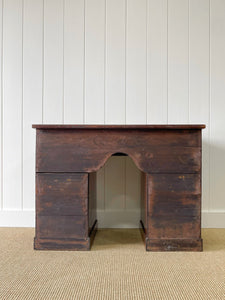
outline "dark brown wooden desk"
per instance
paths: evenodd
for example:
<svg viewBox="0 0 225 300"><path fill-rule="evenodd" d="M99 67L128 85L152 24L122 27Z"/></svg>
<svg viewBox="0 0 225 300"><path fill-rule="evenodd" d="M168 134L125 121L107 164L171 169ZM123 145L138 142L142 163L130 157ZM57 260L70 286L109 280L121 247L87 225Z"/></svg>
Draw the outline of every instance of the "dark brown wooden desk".
<svg viewBox="0 0 225 300"><path fill-rule="evenodd" d="M201 130L206 126L202 125L84 125L33 125L37 132L36 141L36 233L34 244L34 249L73 250L90 250L90 241L96 226L96 173L105 163L111 155L119 153L125 154L132 158L137 167L142 171L142 202L141 224L145 235L146 250L153 251L202 251L201 226Z"/></svg>

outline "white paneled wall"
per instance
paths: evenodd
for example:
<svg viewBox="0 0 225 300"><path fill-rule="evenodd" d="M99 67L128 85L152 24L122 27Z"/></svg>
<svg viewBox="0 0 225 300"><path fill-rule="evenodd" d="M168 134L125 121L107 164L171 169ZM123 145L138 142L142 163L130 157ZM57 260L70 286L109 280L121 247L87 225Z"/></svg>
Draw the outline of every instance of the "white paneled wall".
<svg viewBox="0 0 225 300"><path fill-rule="evenodd" d="M1 117L0 126L1 137L0 142L0 226L34 226L35 188L34 183L35 159L35 132L30 126L35 123L96 124L130 124L205 123L207 127L203 132L203 227L225 227L225 94L225 0L219 0L0 0L0 94L1 100L0 113ZM126 226L137 227L140 214L140 172L129 157L112 157L98 173L98 216L100 227Z"/></svg>
<svg viewBox="0 0 225 300"><path fill-rule="evenodd" d="M22 161L22 210L34 210L34 203L32 195L35 193L34 182L35 184L35 178L33 175L35 171L34 156L35 136L31 127L31 123L42 123L42 93L43 95L42 86L43 86L42 79L42 59L43 39L42 35L43 31L43 4L41 1L31 0L24 0L23 21L23 74L22 72L23 80L23 97L22 101L23 111L23 121L22 143L23 154ZM18 134L15 126L14 128L14 134Z"/></svg>
<svg viewBox="0 0 225 300"><path fill-rule="evenodd" d="M85 8L83 0L67 0L64 4L64 66L63 70L64 92L63 98L64 102L63 108L64 112L64 124L82 124L84 120L84 72L85 74L84 65L84 59L85 55L84 50L85 49L84 44L85 39L84 34L84 12Z"/></svg>
<svg viewBox="0 0 225 300"><path fill-rule="evenodd" d="M106 124L125 124L126 116L126 59L126 8L126 0L112 0L106 2L106 9L105 54L105 120Z"/></svg>

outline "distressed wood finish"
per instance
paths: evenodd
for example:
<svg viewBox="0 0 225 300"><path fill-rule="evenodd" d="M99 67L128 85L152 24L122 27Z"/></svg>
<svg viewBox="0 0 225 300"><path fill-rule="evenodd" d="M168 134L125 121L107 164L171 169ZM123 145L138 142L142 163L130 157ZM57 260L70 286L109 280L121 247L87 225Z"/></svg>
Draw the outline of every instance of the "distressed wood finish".
<svg viewBox="0 0 225 300"><path fill-rule="evenodd" d="M110 156L119 153L129 155L137 166L143 173L142 179L141 224L144 230L146 249L150 251L202 251L201 226L201 130L206 126L202 125L84 125L32 125L37 129L36 168L36 234L34 248L40 249L88 250L96 230L96 171L102 167Z"/></svg>
<svg viewBox="0 0 225 300"><path fill-rule="evenodd" d="M36 173L36 228L35 249L50 249L79 250L83 249L84 250L90 247L88 224L88 173Z"/></svg>
<svg viewBox="0 0 225 300"><path fill-rule="evenodd" d="M36 178L37 201L36 206L36 211L38 215L88 215L88 174L80 174L56 173L37 173Z"/></svg>
<svg viewBox="0 0 225 300"><path fill-rule="evenodd" d="M88 194L89 200L89 205L88 209L89 215L88 223L89 225L88 230L89 234L89 236L92 231L95 224L97 218L96 213L96 177L96 173L90 173L89 176Z"/></svg>
<svg viewBox="0 0 225 300"><path fill-rule="evenodd" d="M86 216L50 216L52 215L45 216L39 215L38 217L36 227L37 225L38 236L40 236L40 238L51 238L55 239L57 238L62 239L66 238L71 239L81 239L85 237L87 238L88 236L87 232L88 232Z"/></svg>
<svg viewBox="0 0 225 300"><path fill-rule="evenodd" d="M198 172L200 169L201 141L197 130L176 130L154 129L148 130L128 129L122 131L118 129L105 130L83 129L72 129L68 130L61 128L56 130L54 129L38 130L37 135L37 159L36 172L95 172L102 167L111 155L118 152L125 153L131 157L139 169L146 173L180 172L189 173Z"/></svg>
<svg viewBox="0 0 225 300"><path fill-rule="evenodd" d="M157 244L161 249L174 250L179 243L179 250L185 249L195 241L198 241L198 247L201 248L201 234L200 230L201 212L201 179L200 174L148 174L148 201L147 205L148 227L146 237L147 241L146 244L150 249L155 248ZM174 242L174 236L177 239L190 241L183 244L180 242Z"/></svg>
<svg viewBox="0 0 225 300"><path fill-rule="evenodd" d="M147 199L148 194L147 187L147 174L143 172L141 174L141 218L140 223L141 221L141 226L145 234L147 231L147 226L146 228L147 220Z"/></svg>

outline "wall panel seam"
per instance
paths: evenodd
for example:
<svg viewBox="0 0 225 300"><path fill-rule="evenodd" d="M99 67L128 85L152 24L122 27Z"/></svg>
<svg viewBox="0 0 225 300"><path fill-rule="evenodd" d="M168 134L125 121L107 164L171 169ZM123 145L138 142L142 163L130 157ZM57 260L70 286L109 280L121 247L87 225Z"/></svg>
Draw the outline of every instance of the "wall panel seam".
<svg viewBox="0 0 225 300"><path fill-rule="evenodd" d="M45 20L45 0L43 0L43 4L42 19L43 19L42 22L42 125L44 122L44 62L45 64L44 55L44 36Z"/></svg>
<svg viewBox="0 0 225 300"><path fill-rule="evenodd" d="M21 39L22 39L21 43L22 49L21 65L22 71L21 69L22 76L21 81L21 210L23 210L23 187L23 166L24 156L23 152L24 132L24 119L23 121L24 113L23 111L24 107L24 0L22 0L22 22L21 27L22 34Z"/></svg>
<svg viewBox="0 0 225 300"><path fill-rule="evenodd" d="M161 3L161 36L161 46L160 51L161 51L160 55L161 55L160 59L161 67L161 87L162 89L161 100L164 106L164 56L163 58L164 52L164 1L162 0ZM162 107L163 120L164 122L164 107Z"/></svg>
<svg viewBox="0 0 225 300"><path fill-rule="evenodd" d="M149 15L148 10L149 4L149 0L146 0L146 124L148 124L148 105L149 107L148 102L148 25Z"/></svg>
<svg viewBox="0 0 225 300"><path fill-rule="evenodd" d="M166 0L162 0L161 3L161 22L162 27L161 38L161 79L162 95L161 93L163 106L162 110L163 118L162 116L163 122L164 123L168 123L168 1Z"/></svg>
<svg viewBox="0 0 225 300"><path fill-rule="evenodd" d="M209 144L209 150L208 148L209 154L209 172L210 176L209 181L209 196L208 211L212 210L211 209L212 203L212 186L211 188L212 180L212 166L211 168L212 159L211 154L212 156L211 145L211 117L212 119L211 112L212 104L211 85L211 0L209 0L209 113L208 118L209 118L208 122L209 122L208 128L208 132L209 138L208 136Z"/></svg>
<svg viewBox="0 0 225 300"><path fill-rule="evenodd" d="M166 78L167 82L167 88L166 92L167 98L167 122L166 122L168 125L169 117L169 109L168 111L169 104L168 89L169 91L168 80L169 71L168 64L168 55L169 55L168 51L169 47L167 46L169 46L168 35L169 27L168 14L169 0L166 0L167 7L166 10L167 10L166 14L167 18L166 23L167 30L166 35L167 40L166 45L167 49L166 50L166 65L167 71L166 69L167 75L166 74L167 80Z"/></svg>
<svg viewBox="0 0 225 300"><path fill-rule="evenodd" d="M84 0L84 24L83 22L84 28L84 40L83 45L84 49L83 62L83 124L87 123L86 122L86 91L85 93L86 83L85 85L86 81L86 0Z"/></svg>
<svg viewBox="0 0 225 300"><path fill-rule="evenodd" d="M125 0L125 25L124 23L125 29L125 44L124 48L125 60L125 67L124 65L125 72L124 77L125 75L125 85L124 89L125 87L124 95L125 99L124 104L125 108L124 113L125 111L124 121L125 119L125 125L127 122L127 1L129 0Z"/></svg>
<svg viewBox="0 0 225 300"><path fill-rule="evenodd" d="M3 16L4 4L4 0L2 0L2 4L1 27L2 25L1 32L1 134L1 158L0 156L1 164L1 191L0 198L1 196L0 207L1 211L3 208Z"/></svg>
<svg viewBox="0 0 225 300"><path fill-rule="evenodd" d="M105 14L104 19L104 125L106 122L106 91L106 72L107 52L106 53L107 47L107 12L107 0L105 0L104 3L105 5L104 10Z"/></svg>
<svg viewBox="0 0 225 300"><path fill-rule="evenodd" d="M65 0L63 0L63 18L62 27L63 27L62 31L63 35L62 40L62 54L63 58L62 67L62 122L64 125L65 117L65 65L64 67L65 63Z"/></svg>
<svg viewBox="0 0 225 300"><path fill-rule="evenodd" d="M190 0L188 0L188 123L190 123Z"/></svg>

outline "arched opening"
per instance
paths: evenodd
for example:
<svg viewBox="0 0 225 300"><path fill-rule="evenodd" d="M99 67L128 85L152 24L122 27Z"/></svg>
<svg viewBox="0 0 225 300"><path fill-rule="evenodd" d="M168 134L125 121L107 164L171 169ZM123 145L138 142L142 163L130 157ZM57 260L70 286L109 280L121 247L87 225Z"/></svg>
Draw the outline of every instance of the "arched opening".
<svg viewBox="0 0 225 300"><path fill-rule="evenodd" d="M106 161L104 165L93 175L90 174L90 178L95 175L96 191L96 208L95 206L96 218L98 221L98 234L107 244L119 243L123 240L128 243L135 243L141 241L140 226L140 220L142 220L145 214L145 210L143 196L143 178L144 174L136 165L131 157L125 153L118 152L112 154ZM90 184L92 185L92 180L90 180ZM97 237L96 242L97 243L98 239Z"/></svg>

